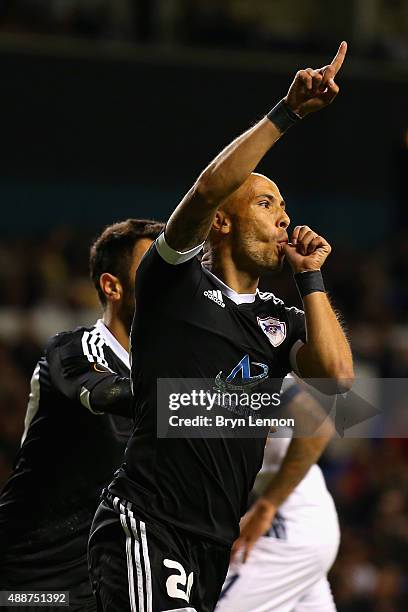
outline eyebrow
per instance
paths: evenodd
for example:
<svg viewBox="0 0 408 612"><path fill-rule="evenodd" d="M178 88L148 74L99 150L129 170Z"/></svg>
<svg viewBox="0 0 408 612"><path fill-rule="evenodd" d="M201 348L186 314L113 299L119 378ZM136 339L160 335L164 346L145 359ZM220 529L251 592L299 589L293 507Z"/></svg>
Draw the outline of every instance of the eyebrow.
<svg viewBox="0 0 408 612"><path fill-rule="evenodd" d="M266 198L270 200L276 200L276 197L272 194L264 193L266 194L260 194L256 197L259 198ZM280 205L284 210L286 207L286 202L282 199L280 203Z"/></svg>

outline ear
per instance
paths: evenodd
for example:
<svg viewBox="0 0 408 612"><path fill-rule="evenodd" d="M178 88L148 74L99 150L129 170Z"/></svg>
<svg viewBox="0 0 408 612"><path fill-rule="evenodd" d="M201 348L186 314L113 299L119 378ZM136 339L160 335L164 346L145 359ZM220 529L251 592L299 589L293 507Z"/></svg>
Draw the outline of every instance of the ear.
<svg viewBox="0 0 408 612"><path fill-rule="evenodd" d="M101 275L99 281L100 286L108 301L115 302L120 301L123 295L123 288L121 283L119 279L115 276L111 274L106 272Z"/></svg>
<svg viewBox="0 0 408 612"><path fill-rule="evenodd" d="M223 234L228 234L231 229L231 221L227 214L222 210L217 210L213 221L212 228L216 231Z"/></svg>

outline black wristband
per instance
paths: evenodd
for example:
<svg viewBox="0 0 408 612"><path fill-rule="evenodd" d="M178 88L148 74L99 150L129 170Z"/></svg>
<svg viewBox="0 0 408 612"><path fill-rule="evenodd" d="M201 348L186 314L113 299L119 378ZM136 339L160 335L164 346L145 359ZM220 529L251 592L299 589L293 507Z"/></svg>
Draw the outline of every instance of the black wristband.
<svg viewBox="0 0 408 612"><path fill-rule="evenodd" d="M283 99L266 115L269 120L283 133L291 127L300 121L301 121L301 117L291 110L288 105L284 99Z"/></svg>
<svg viewBox="0 0 408 612"><path fill-rule="evenodd" d="M323 278L320 270L316 270L314 271L307 271L294 274L294 278L299 292L302 299L303 298L310 293L317 292L325 292L325 288Z"/></svg>

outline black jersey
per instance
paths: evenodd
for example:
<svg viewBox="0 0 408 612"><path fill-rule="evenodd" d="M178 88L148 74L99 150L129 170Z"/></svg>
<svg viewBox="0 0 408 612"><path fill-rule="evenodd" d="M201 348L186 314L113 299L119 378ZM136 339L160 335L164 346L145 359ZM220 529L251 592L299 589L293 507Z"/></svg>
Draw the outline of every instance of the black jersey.
<svg viewBox="0 0 408 612"><path fill-rule="evenodd" d="M7 588L2 579L2 569L18 561L18 568L23 567L25 558L28 572L35 572L39 554L44 567L48 554L50 564L67 563L67 571L78 555L86 559L87 537L102 489L111 479L115 468L121 463L125 446L133 424L129 372L129 356L100 320L95 326L59 334L51 339L33 374L22 445L15 460L14 468L0 495L0 586ZM8 580L14 580L13 572L8 571ZM105 404L109 413L102 413ZM112 388L117 396L112 397Z"/></svg>
<svg viewBox="0 0 408 612"><path fill-rule="evenodd" d="M233 372L245 357L249 363L264 365L271 379L283 379L292 369L289 356L294 343L305 340L304 313L296 308L288 308L271 293L257 293L253 303L236 304L221 291L220 282L204 269L196 256L176 265L171 265L171 251L161 235L148 251L139 267L136 283L137 310L132 329L132 378L137 416L134 430L127 447L125 461L109 488L112 494L129 500L140 514L171 523L194 533L230 545L237 535L240 518L246 509L248 496L262 463L265 439L223 438L166 439L156 436L156 381L160 378L215 379L220 372Z"/></svg>

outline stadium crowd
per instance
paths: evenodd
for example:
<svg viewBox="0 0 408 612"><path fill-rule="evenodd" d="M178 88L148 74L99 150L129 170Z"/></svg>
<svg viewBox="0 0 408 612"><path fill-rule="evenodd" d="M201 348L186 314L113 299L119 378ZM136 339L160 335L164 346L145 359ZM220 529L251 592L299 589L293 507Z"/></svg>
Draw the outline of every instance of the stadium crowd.
<svg viewBox="0 0 408 612"><path fill-rule="evenodd" d="M95 293L87 276L87 250L93 234L84 232L80 235L74 227L66 226L35 237L2 239L0 250L0 483L4 482L9 472L22 432L31 375L46 339L57 331L92 322L98 317L98 306ZM406 610L408 598L408 477L406 467L408 460L408 444L402 439L362 439L334 440L321 462L336 501L342 525L342 543L340 553L331 575L332 583L340 612L392 612ZM338 249L326 271L325 278L347 323L356 359L365 372L374 377L406 377L408 373L408 290L403 281L407 274L406 240L401 236L399 251L382 244L359 257L348 248ZM268 289L287 299L297 299L289 272L281 278L267 281Z"/></svg>
<svg viewBox="0 0 408 612"><path fill-rule="evenodd" d="M209 47L307 52L324 52L342 32L349 31L355 39L354 54L364 57L402 61L408 58L407 34L408 30L408 5L402 0L378 0L369 3L359 0L340 3L336 0L326 0L322 11L322 4L313 0L292 0L288 2L271 2L267 0L230 0L222 2L213 0L103 0L3 0L0 6L0 32L29 32L104 41L184 43Z"/></svg>

